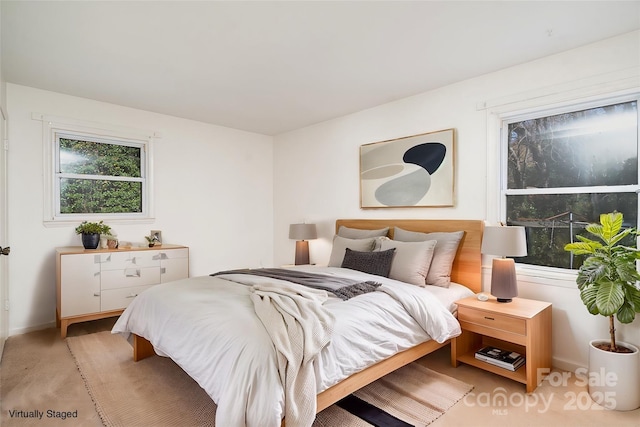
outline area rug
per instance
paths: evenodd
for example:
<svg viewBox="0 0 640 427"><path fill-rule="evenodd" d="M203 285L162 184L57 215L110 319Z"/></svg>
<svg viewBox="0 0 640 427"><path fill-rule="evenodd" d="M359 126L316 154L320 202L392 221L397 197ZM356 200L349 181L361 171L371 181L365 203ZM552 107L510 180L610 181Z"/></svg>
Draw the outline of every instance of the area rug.
<svg viewBox="0 0 640 427"><path fill-rule="evenodd" d="M214 426L216 406L204 390L170 359L156 356L135 363L132 358L132 346L120 336L105 332L66 338L68 346L104 425L108 427L153 426ZM313 427L426 426L439 417L471 390L472 386L455 379L428 369L417 363L412 363L382 378L318 414Z"/></svg>

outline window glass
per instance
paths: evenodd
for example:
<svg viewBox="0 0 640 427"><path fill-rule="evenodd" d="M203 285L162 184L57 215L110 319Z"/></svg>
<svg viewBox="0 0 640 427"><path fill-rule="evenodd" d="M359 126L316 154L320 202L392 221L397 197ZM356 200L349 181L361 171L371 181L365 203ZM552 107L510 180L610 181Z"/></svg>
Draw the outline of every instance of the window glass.
<svg viewBox="0 0 640 427"><path fill-rule="evenodd" d="M633 101L623 103L516 122L508 125L508 189L568 187L638 184L638 150L637 103Z"/></svg>
<svg viewBox="0 0 640 427"><path fill-rule="evenodd" d="M516 262L542 266L550 266L564 268L579 268L584 257L573 257L571 253L564 251L564 245L571 242L577 241L576 235L588 235L585 230L586 224L599 222L599 214L615 211L623 213L624 217L625 227L635 227L637 223L637 209L638 197L636 193L581 193L583 194L539 195L517 195L507 196L507 224L526 226L528 253L526 257L516 258Z"/></svg>
<svg viewBox="0 0 640 427"><path fill-rule="evenodd" d="M608 104L556 114L526 118L504 123L505 135L506 177L503 190L507 225L525 225L527 234L528 255L515 261L529 264L565 268L579 268L583 257L574 257L564 250L564 245L576 240L576 234L586 235L584 228L588 223L599 222L599 214L615 211L623 213L626 227L635 227L638 223L638 123L637 99L614 104Z"/></svg>
<svg viewBox="0 0 640 427"><path fill-rule="evenodd" d="M116 144L60 138L60 172L65 173L141 177L141 147L135 147Z"/></svg>
<svg viewBox="0 0 640 427"><path fill-rule="evenodd" d="M142 184L138 182L129 182L67 178L62 178L60 184L60 210L62 214L99 213L126 213L130 212L137 213L142 212Z"/></svg>
<svg viewBox="0 0 640 427"><path fill-rule="evenodd" d="M97 214L141 214L144 209L144 193L145 189L144 164L145 151L142 143L96 138L80 135L58 134L56 139L57 155L56 179L58 215Z"/></svg>

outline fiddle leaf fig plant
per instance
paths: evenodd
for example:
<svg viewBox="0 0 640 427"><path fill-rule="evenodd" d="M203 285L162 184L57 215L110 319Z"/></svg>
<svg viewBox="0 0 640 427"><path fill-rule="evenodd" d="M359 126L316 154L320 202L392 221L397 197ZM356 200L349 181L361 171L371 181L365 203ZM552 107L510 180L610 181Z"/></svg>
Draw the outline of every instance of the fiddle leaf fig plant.
<svg viewBox="0 0 640 427"><path fill-rule="evenodd" d="M609 318L610 342L605 350L616 352L624 351L616 344L614 315L619 322L627 324L632 322L640 311L640 289L638 285L640 278L636 265L636 260L640 259L640 250L635 242L638 231L634 228L623 229L623 214L618 212L600 214L600 224L588 224L585 230L597 240L578 235L580 241L565 245L564 249L576 255L583 255L587 256L579 270L576 282L580 291L580 296L588 311L594 315L601 315ZM635 239L633 246L627 246L622 243L626 236L631 236Z"/></svg>

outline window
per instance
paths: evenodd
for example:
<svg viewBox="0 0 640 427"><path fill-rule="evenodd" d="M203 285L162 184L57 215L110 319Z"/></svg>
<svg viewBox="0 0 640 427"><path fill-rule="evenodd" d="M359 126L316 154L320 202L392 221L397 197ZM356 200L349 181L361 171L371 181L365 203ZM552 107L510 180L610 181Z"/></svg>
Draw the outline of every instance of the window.
<svg viewBox="0 0 640 427"><path fill-rule="evenodd" d="M504 175L502 181L502 199L507 225L525 225L528 239L528 256L515 260L527 264L565 268L579 268L582 259L564 251L564 245L574 240L576 234L584 234L585 224L599 221L599 214L616 210L623 213L626 226L636 226L638 222L638 193L640 189L638 178L638 99L636 97L552 111L544 111L504 118L502 133Z"/></svg>
<svg viewBox="0 0 640 427"><path fill-rule="evenodd" d="M152 180L150 175L152 160L152 142L155 135L147 132L86 123L69 119L49 118L35 114L33 118L43 122L45 159L45 196L49 201L45 206L44 218L45 224L76 222L80 220L106 220L111 221L152 220Z"/></svg>
<svg viewBox="0 0 640 427"><path fill-rule="evenodd" d="M58 133L56 137L56 146L57 160L56 164L57 214L140 214L143 210L144 169L144 146L140 143L100 139L88 136Z"/></svg>

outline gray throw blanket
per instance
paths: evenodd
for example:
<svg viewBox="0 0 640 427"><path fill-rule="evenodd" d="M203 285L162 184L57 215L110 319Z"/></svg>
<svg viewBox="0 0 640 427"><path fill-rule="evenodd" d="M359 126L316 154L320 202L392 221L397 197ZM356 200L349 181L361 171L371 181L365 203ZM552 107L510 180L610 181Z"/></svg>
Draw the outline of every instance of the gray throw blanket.
<svg viewBox="0 0 640 427"><path fill-rule="evenodd" d="M246 274L267 277L280 280L284 280L313 288L325 290L334 294L343 300L347 300L355 296L374 291L382 284L372 281L361 281L322 274L312 273L296 270L276 268L260 268L258 269L247 269L229 270L211 274L211 276L216 276L228 274Z"/></svg>

